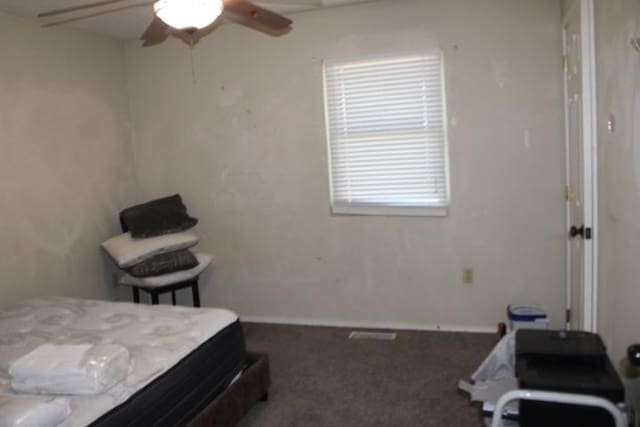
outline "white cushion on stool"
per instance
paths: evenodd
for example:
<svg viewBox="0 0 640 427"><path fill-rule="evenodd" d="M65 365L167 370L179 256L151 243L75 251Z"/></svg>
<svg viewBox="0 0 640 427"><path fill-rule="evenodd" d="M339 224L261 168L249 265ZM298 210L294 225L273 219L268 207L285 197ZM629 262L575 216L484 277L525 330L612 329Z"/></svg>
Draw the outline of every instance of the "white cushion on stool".
<svg viewBox="0 0 640 427"><path fill-rule="evenodd" d="M195 246L199 241L198 237L189 232L185 232L173 233L150 238L138 239L133 239L129 232L113 237L102 243L101 245L110 255L113 258L120 268L128 268L154 256L160 254L188 248Z"/></svg>
<svg viewBox="0 0 640 427"><path fill-rule="evenodd" d="M199 263L198 265L190 269L162 275L141 278L137 278L127 274L122 277L118 282L120 285L144 287L149 288L156 288L174 284L194 279L206 269L211 263L213 259L211 255L204 253L196 253L195 255Z"/></svg>

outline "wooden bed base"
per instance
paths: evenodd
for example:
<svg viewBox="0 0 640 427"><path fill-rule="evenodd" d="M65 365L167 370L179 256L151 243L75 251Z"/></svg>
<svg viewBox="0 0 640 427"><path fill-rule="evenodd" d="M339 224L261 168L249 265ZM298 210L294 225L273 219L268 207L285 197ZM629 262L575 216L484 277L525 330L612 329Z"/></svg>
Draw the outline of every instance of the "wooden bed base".
<svg viewBox="0 0 640 427"><path fill-rule="evenodd" d="M192 427L233 427L242 419L259 400L266 401L268 397L268 389L270 385L270 373L268 355L264 353L251 352L247 351L247 367L239 378L205 407L187 426Z"/></svg>

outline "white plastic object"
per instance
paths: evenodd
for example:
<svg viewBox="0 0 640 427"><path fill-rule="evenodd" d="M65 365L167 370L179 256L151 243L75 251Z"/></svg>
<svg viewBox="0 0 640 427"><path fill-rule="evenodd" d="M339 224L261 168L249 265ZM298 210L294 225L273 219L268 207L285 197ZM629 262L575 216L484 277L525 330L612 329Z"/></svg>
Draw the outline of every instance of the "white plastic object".
<svg viewBox="0 0 640 427"><path fill-rule="evenodd" d="M528 321L510 321L510 326L511 330L526 329L548 329L549 325L548 319L540 319L542 320Z"/></svg>
<svg viewBox="0 0 640 427"><path fill-rule="evenodd" d="M588 395L533 390L520 389L509 391L499 398L492 418L491 427L502 427L502 415L507 404L515 400L531 400L555 403L561 403L602 408L607 411L612 415L615 422L615 427L625 427L625 417L618 407L609 401L599 397Z"/></svg>
<svg viewBox="0 0 640 427"><path fill-rule="evenodd" d="M493 381L500 380L504 378L515 378L515 332L510 332L503 337L495 346L494 348L477 369L471 376L471 379L475 381Z"/></svg>
<svg viewBox="0 0 640 427"><path fill-rule="evenodd" d="M504 378L499 380L477 381L473 384L471 384L463 380L459 380L458 384L458 388L468 393L471 401L483 402L483 404L494 405L501 396L507 392L518 388L518 382L516 378Z"/></svg>
<svg viewBox="0 0 640 427"><path fill-rule="evenodd" d="M54 427L60 424L68 417L71 412L70 406L67 400L63 398L55 398L35 396L0 396L0 427Z"/></svg>
<svg viewBox="0 0 640 427"><path fill-rule="evenodd" d="M14 362L9 369L12 388L17 391L27 393L44 394L93 395L103 393L125 379L130 369L129 351L120 345L110 344L93 345L87 344L72 344L66 345L44 344Z"/></svg>
<svg viewBox="0 0 640 427"><path fill-rule="evenodd" d="M520 305L522 306L509 305L507 308L507 313L509 320L511 330L524 329L547 329L549 324L549 319L546 311L536 306L530 305Z"/></svg>
<svg viewBox="0 0 640 427"><path fill-rule="evenodd" d="M471 400L483 402L483 407L490 407L492 410L500 396L509 391L518 388L518 382L515 376L515 332L510 332L501 339L477 369L471 376L473 384L461 380L457 383L459 389L469 393ZM514 407L508 409L518 410L514 404Z"/></svg>

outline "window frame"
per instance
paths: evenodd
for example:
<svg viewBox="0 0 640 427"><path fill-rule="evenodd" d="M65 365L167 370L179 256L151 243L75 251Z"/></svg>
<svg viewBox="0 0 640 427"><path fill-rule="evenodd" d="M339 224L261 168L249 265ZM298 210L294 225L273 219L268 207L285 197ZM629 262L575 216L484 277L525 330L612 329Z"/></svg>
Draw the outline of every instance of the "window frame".
<svg viewBox="0 0 640 427"><path fill-rule="evenodd" d="M432 217L447 217L450 211L451 199L451 180L449 146L446 80L445 59L444 51L438 48L415 50L372 55L351 56L323 59L322 67L323 98L325 118L325 138L327 146L327 158L330 200L329 200L331 215L382 216L409 216ZM332 142L330 130L330 123L327 80L327 68L331 63L352 62L371 60L381 60L415 55L430 56L438 55L440 59L440 82L442 90L441 96L442 108L442 122L445 184L446 188L445 197L446 202L442 205L422 206L396 206L360 203L351 203L347 205L335 203L332 155Z"/></svg>

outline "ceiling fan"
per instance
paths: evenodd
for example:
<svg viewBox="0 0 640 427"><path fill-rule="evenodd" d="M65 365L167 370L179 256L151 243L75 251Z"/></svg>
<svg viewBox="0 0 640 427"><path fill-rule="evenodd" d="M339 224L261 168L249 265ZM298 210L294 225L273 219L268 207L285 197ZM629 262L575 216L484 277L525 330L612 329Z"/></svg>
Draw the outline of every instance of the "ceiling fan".
<svg viewBox="0 0 640 427"><path fill-rule="evenodd" d="M130 0L104 0L96 2L54 10L38 14L38 19L58 19L44 24L44 26L53 26L128 9L153 6L154 19L141 37L143 47L155 45L163 42L172 34L193 44L203 36L208 34L220 15L224 13L240 18L240 22L246 24L255 29L273 35L280 35L290 31L292 20L269 10L258 6L246 0L158 0L132 4L118 5L118 3L130 2Z"/></svg>

